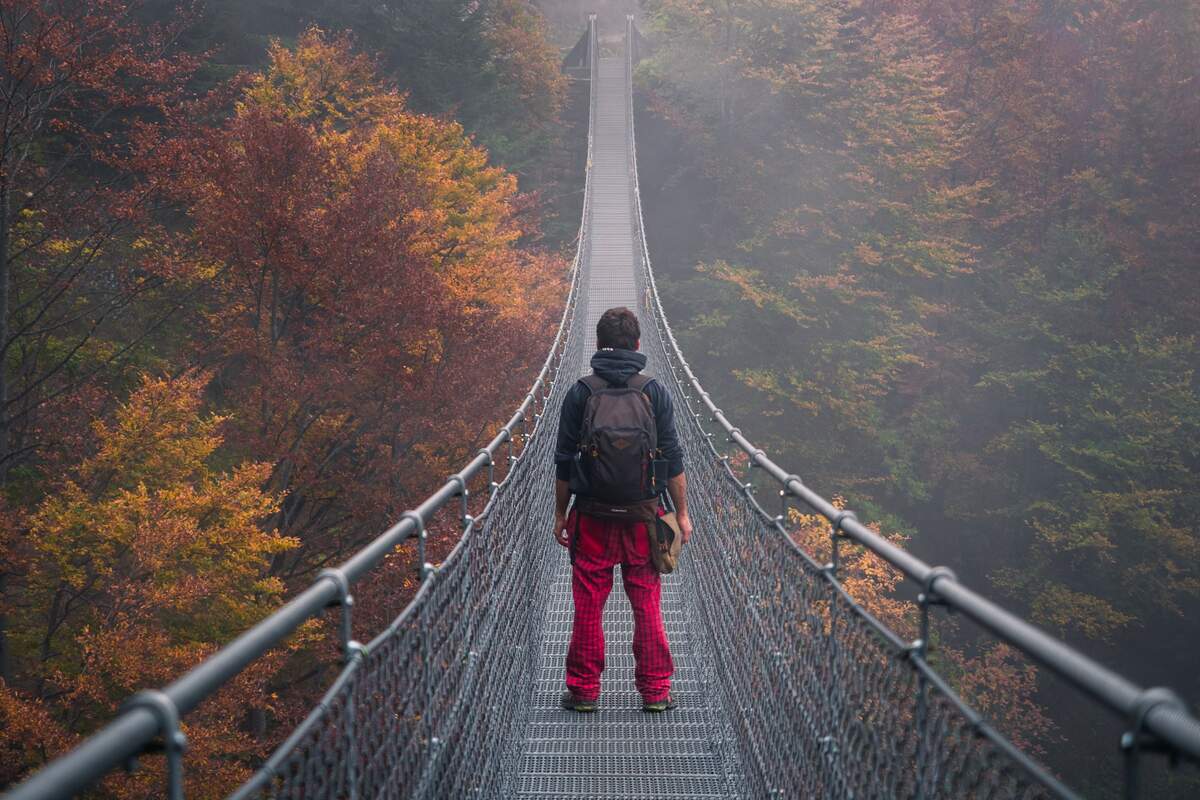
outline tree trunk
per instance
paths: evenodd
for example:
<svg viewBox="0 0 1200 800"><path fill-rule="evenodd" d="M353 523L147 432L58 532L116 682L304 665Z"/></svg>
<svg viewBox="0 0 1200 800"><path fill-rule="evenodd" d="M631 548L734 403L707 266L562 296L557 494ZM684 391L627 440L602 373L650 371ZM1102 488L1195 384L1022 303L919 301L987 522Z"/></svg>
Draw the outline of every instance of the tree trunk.
<svg viewBox="0 0 1200 800"><path fill-rule="evenodd" d="M0 572L0 679L6 684L11 684L12 679L11 670L11 662L7 637L7 628L8 624L7 617L3 610L6 600L5 596L7 589L7 574Z"/></svg>
<svg viewBox="0 0 1200 800"><path fill-rule="evenodd" d="M7 343L9 332L9 224L10 188L6 165L0 163L0 349L0 420L0 488L6 483L9 464L9 423L7 411L8 394L7 349L3 346ZM3 610L6 603L7 575L0 574L0 679L7 683L11 682L9 648L7 640L8 619Z"/></svg>
<svg viewBox="0 0 1200 800"><path fill-rule="evenodd" d="M8 361L10 268L9 257L10 213L10 198L11 188L7 171L7 165L0 164L0 353L4 353L0 360L0 486L6 485L10 462L10 420L7 410L9 390L7 365Z"/></svg>

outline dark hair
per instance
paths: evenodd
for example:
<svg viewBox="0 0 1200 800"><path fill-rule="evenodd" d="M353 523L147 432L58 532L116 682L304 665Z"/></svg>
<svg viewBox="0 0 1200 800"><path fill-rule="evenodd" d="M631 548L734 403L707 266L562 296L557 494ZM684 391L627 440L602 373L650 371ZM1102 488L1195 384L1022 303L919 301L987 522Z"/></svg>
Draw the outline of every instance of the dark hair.
<svg viewBox="0 0 1200 800"><path fill-rule="evenodd" d="M636 350L640 337L640 329L639 322L634 312L625 307L614 307L604 312L597 324L596 332L597 348L617 348L631 350Z"/></svg>

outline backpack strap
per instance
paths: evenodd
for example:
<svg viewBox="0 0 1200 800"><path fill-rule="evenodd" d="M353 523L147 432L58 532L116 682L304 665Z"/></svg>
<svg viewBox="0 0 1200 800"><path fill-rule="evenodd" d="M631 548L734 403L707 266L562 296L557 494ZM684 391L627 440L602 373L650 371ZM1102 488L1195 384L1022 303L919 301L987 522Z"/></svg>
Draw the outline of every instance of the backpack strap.
<svg viewBox="0 0 1200 800"><path fill-rule="evenodd" d="M626 387L644 391L645 387L653 380L653 377L639 372L627 380Z"/></svg>
<svg viewBox="0 0 1200 800"><path fill-rule="evenodd" d="M609 383L595 374L591 374L580 378L580 381L586 385L591 393L593 394L609 387Z"/></svg>
<svg viewBox="0 0 1200 800"><path fill-rule="evenodd" d="M611 388L611 384L594 373L583 377L579 380L586 385L593 394L604 389ZM625 387L638 390L644 390L648 383L652 381L654 377L639 373L632 376L626 382Z"/></svg>

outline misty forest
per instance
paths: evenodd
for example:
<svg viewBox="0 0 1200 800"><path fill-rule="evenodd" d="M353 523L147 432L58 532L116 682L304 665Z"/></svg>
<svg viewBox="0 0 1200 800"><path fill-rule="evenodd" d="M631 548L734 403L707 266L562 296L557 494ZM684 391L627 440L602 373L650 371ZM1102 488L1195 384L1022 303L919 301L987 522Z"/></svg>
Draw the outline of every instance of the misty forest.
<svg viewBox="0 0 1200 800"><path fill-rule="evenodd" d="M621 50L628 13L641 33L632 90L642 213L662 306L690 366L725 414L771 458L897 545L1140 686L1169 686L1194 710L1200 698L1200 4L1184 0L0 0L0 789L12 788L107 724L135 691L170 684L373 540L488 445L525 397L552 345L570 288L588 170L589 86L562 65L597 13L600 56ZM1129 727L1003 639L942 611L928 658L950 687L1016 746L1086 797L1120 797L1120 734ZM307 622L186 716L186 795L223 798L245 782L316 704L341 669L337 612ZM427 542L405 541L354 588L354 628L363 642L389 626L422 587L421 562L442 563L463 534L449 511L429 526ZM838 554L842 585L858 604L907 641L918 636L917 586L874 553L849 543ZM161 798L163 755L146 755L142 770L109 772L87 797ZM782 518L793 541L820 564L832 558L828 523L796 503ZM1200 769L1159 765L1144 778L1146 797L1200 797ZM729 467L750 486L769 486L745 454L730 451ZM549 540L550 518L523 533Z"/></svg>

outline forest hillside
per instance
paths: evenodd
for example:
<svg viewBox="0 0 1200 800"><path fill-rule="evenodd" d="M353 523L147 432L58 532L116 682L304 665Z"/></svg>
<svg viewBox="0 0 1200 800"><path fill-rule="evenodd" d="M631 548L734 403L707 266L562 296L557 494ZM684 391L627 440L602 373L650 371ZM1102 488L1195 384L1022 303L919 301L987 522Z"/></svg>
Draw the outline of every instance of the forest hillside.
<svg viewBox="0 0 1200 800"><path fill-rule="evenodd" d="M1192 0L330 0L0 0L0 789L20 780L111 719L127 696L189 670L393 523L487 443L532 383L563 308L587 165L587 88L558 69L593 10L606 28L599 47L611 56L628 12L645 35L635 76L637 152L649 248L670 321L703 384L752 440L880 533L1141 685L1169 685L1200 706L1200 7ZM937 674L1022 749L1096 798L1120 786L1120 725L1006 645L943 613L928 644ZM336 614L309 623L187 716L187 794L215 798L236 789L314 705L338 671ZM794 508L782 520L816 564L838 558L846 594L908 642L920 631L915 593L897 570L849 544L834 557L827 524ZM355 586L354 630L380 631L407 605L421 580L415 542ZM109 774L95 797L161 797L160 769ZM1196 797L1196 775L1162 772L1147 796ZM432 523L426 558L435 565L452 549L461 526ZM753 488L744 456L728 464Z"/></svg>
<svg viewBox="0 0 1200 800"><path fill-rule="evenodd" d="M571 164L561 117L568 91L541 18L524 0L328 3L213 0L205 5L158 0L5 1L0 9L0 344L0 787L39 766L112 717L125 696L180 675L377 534L487 441L533 380L562 307L567 262L562 234L542 235ZM334 639L315 622L188 717L190 796L225 796L302 716L337 668ZM406 602L416 581L411 559L398 559L357 592L363 626L377 630ZM102 796L158 797L155 770L109 776ZM440 560L454 539L435 529L429 559Z"/></svg>
<svg viewBox="0 0 1200 800"><path fill-rule="evenodd" d="M641 21L652 46L640 69L639 151L650 248L681 343L706 386L751 437L820 492L839 492L932 563L953 565L960 576L1056 634L1145 683L1175 685L1195 704L1200 698L1196 643L1200 638L1200 347L1200 8L1186 0L1147 3L799 0L647 0ZM1079 774L1104 774L1076 749L1051 762ZM1073 739L1092 722L1060 707ZM1106 729L1091 743L1108 754L1116 734ZM1060 705L1063 694L1044 687L1042 701Z"/></svg>

